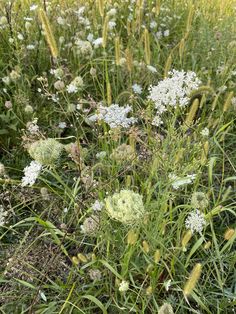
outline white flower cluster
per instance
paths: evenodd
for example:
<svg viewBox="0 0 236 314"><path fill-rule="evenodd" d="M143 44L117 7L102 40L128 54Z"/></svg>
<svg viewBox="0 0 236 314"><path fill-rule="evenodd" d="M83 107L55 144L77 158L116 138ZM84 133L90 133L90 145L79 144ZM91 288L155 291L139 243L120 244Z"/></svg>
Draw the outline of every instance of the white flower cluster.
<svg viewBox="0 0 236 314"><path fill-rule="evenodd" d="M95 211L101 211L104 206L104 203L98 200L96 200L92 205L92 209Z"/></svg>
<svg viewBox="0 0 236 314"><path fill-rule="evenodd" d="M4 226L6 218L8 214L7 211L5 211L3 206L1 204L0 207L0 227Z"/></svg>
<svg viewBox="0 0 236 314"><path fill-rule="evenodd" d="M171 181L171 184L174 189L179 189L179 187L192 183L195 178L196 178L196 174L188 175L184 177L179 177L174 174L170 173L172 174L168 174L170 175L168 176Z"/></svg>
<svg viewBox="0 0 236 314"><path fill-rule="evenodd" d="M168 110L168 107L172 107L176 108L177 106L184 107L187 105L190 99L190 93L194 90L198 88L201 82L197 77L195 72L190 71L186 72L182 70L182 71L173 70L169 72L169 77L161 81L155 86L150 86L148 99L154 102L157 116L161 116L162 113ZM159 119L159 123L157 125L157 121L154 121L153 125L159 126L163 120Z"/></svg>
<svg viewBox="0 0 236 314"><path fill-rule="evenodd" d="M131 125L137 121L138 120L132 117L128 118L127 116L130 111L132 111L132 107L128 105L124 107L121 107L117 104L112 104L111 106L107 107L105 107L101 105L98 110L98 113L89 117L88 119L93 122L98 121L103 121L107 123L110 127L111 128L121 127L126 128L130 127Z"/></svg>
<svg viewBox="0 0 236 314"><path fill-rule="evenodd" d="M37 125L38 120L36 117L34 120L27 123L26 126L26 127L29 132L29 133L33 135L38 134L39 130L39 128L38 123Z"/></svg>
<svg viewBox="0 0 236 314"><path fill-rule="evenodd" d="M186 228L191 230L192 233L197 232L197 233L201 233L203 229L206 224L206 221L203 214L198 210L191 212L187 218L185 222L185 224Z"/></svg>
<svg viewBox="0 0 236 314"><path fill-rule="evenodd" d="M31 161L30 165L24 168L24 176L22 179L22 181L21 186L24 187L28 185L31 186L34 184L39 175L42 168L42 165L39 163L35 161Z"/></svg>
<svg viewBox="0 0 236 314"><path fill-rule="evenodd" d="M79 89L83 87L84 83L83 84L83 80L81 76L76 76L78 77L75 77L73 81L66 87L68 88L66 88L68 93L77 93Z"/></svg>

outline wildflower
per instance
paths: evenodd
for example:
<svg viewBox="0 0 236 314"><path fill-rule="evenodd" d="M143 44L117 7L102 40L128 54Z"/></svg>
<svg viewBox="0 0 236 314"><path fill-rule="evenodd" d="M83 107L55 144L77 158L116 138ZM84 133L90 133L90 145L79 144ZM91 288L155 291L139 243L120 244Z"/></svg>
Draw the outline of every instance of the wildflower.
<svg viewBox="0 0 236 314"><path fill-rule="evenodd" d="M52 138L51 138L43 140L39 140L31 144L28 150L30 156L34 159L39 163L43 165L54 165L59 158L64 148L65 147L56 140Z"/></svg>
<svg viewBox="0 0 236 314"><path fill-rule="evenodd" d="M167 292L168 291L169 291L171 284L171 279L169 279L169 280L164 282L164 286Z"/></svg>
<svg viewBox="0 0 236 314"><path fill-rule="evenodd" d="M152 125L158 127L163 124L163 123L162 119L158 116L155 116L152 121Z"/></svg>
<svg viewBox="0 0 236 314"><path fill-rule="evenodd" d="M130 190L122 190L118 193L115 193L111 196L105 199L105 203L106 209L111 218L115 219L123 223L127 224L131 224L139 221L143 216L145 211L143 203L142 196Z"/></svg>
<svg viewBox="0 0 236 314"><path fill-rule="evenodd" d="M67 92L70 93L75 93L77 92L79 88L83 87L83 83L84 85L82 77L79 76L75 78L67 87Z"/></svg>
<svg viewBox="0 0 236 314"><path fill-rule="evenodd" d="M96 154L96 158L100 159L104 159L105 158L107 154L106 151L102 151Z"/></svg>
<svg viewBox="0 0 236 314"><path fill-rule="evenodd" d="M187 218L185 222L185 224L186 228L191 230L192 233L197 232L195 233L200 233L202 232L205 225L206 225L206 221L204 215L198 210L191 212Z"/></svg>
<svg viewBox="0 0 236 314"><path fill-rule="evenodd" d="M59 80L55 82L54 85L55 89L59 91L63 90L65 86L64 82L60 80Z"/></svg>
<svg viewBox="0 0 236 314"><path fill-rule="evenodd" d="M165 303L159 308L158 313L159 314L174 314L173 308L172 308L171 304Z"/></svg>
<svg viewBox="0 0 236 314"><path fill-rule="evenodd" d="M119 291L122 292L126 292L129 288L129 282L124 280L123 279L119 285Z"/></svg>
<svg viewBox="0 0 236 314"><path fill-rule="evenodd" d="M38 7L38 5L34 4L33 3L30 7L30 11L35 11Z"/></svg>
<svg viewBox="0 0 236 314"><path fill-rule="evenodd" d="M0 25L3 26L1 25L5 25L9 22L8 21L6 16L2 16L0 19Z"/></svg>
<svg viewBox="0 0 236 314"><path fill-rule="evenodd" d="M101 211L104 206L104 203L97 200L96 200L92 206L92 209L95 211Z"/></svg>
<svg viewBox="0 0 236 314"><path fill-rule="evenodd" d="M147 69L152 73L157 73L157 72L156 68L150 65L147 65Z"/></svg>
<svg viewBox="0 0 236 314"><path fill-rule="evenodd" d="M11 101L6 101L4 105L6 107L4 108L11 109L12 108L12 104Z"/></svg>
<svg viewBox="0 0 236 314"><path fill-rule="evenodd" d="M4 208L1 204L0 207L0 227L4 226L4 225L6 221L6 217L8 216L8 212L4 210Z"/></svg>
<svg viewBox="0 0 236 314"><path fill-rule="evenodd" d="M22 187L24 187L28 185L31 186L34 184L40 173L42 168L42 165L36 161L31 161L30 165L24 168L24 175L22 179L22 184L21 182Z"/></svg>
<svg viewBox="0 0 236 314"><path fill-rule="evenodd" d="M35 49L35 45L29 44L31 45L27 45L26 48L29 50L34 50Z"/></svg>
<svg viewBox="0 0 236 314"><path fill-rule="evenodd" d="M90 269L88 273L89 273L89 276L91 280L96 281L101 280L102 275L100 271L101 270L95 269Z"/></svg>
<svg viewBox="0 0 236 314"><path fill-rule="evenodd" d="M5 175L6 172L4 164L0 162L0 177Z"/></svg>
<svg viewBox="0 0 236 314"><path fill-rule="evenodd" d="M171 181L172 186L174 189L178 189L178 188L187 184L188 184L192 183L196 176L196 174L188 175L184 177L179 177L174 174L169 174L169 178Z"/></svg>
<svg viewBox="0 0 236 314"><path fill-rule="evenodd" d="M27 129L31 132L29 133L34 134L38 133L39 129L38 124L37 126L37 122L35 123L31 123L27 124ZM25 113L29 114L33 113L34 110L32 106L30 105L26 105L24 109Z"/></svg>
<svg viewBox="0 0 236 314"><path fill-rule="evenodd" d="M133 92L136 94L141 94L142 92L142 87L140 85L136 84L135 84L133 85L132 86Z"/></svg>
<svg viewBox="0 0 236 314"><path fill-rule="evenodd" d="M100 47L101 45L102 47L103 42L103 38L101 37L102 38L98 38L94 40L93 39L93 44L95 49Z"/></svg>
<svg viewBox="0 0 236 314"><path fill-rule="evenodd" d="M157 110L158 110L159 106L164 106L164 107L168 106L177 107L178 104L181 108L187 105L190 99L190 93L194 90L198 88L201 82L197 77L195 73L191 71L186 72L174 70L169 72L169 77L161 81L155 86L151 86L149 90L149 94L148 98L154 102Z"/></svg>
<svg viewBox="0 0 236 314"><path fill-rule="evenodd" d="M80 227L81 228L81 232L87 235L91 235L95 233L99 230L99 219L97 215L93 215L85 219L83 223Z"/></svg>
<svg viewBox="0 0 236 314"><path fill-rule="evenodd" d="M36 117L35 119L27 123L26 126L27 130L31 133L30 134L34 135L38 133L39 131L39 126L37 124L38 120ZM28 107L26 112L28 113L29 111L30 113L29 108L31 111L32 107L30 106L31 108Z"/></svg>
<svg viewBox="0 0 236 314"><path fill-rule="evenodd" d="M78 50L79 54L84 55L91 55L92 53L93 52L91 43L89 41L85 41L78 39L75 43L78 48Z"/></svg>
<svg viewBox="0 0 236 314"><path fill-rule="evenodd" d="M192 196L191 203L192 207L197 208L201 208L203 209L207 207L208 205L208 199L206 195L202 192L195 192L195 194L194 192Z"/></svg>
<svg viewBox="0 0 236 314"><path fill-rule="evenodd" d="M67 125L66 124L65 122L59 122L58 127L58 128L63 129L65 129Z"/></svg>
<svg viewBox="0 0 236 314"><path fill-rule="evenodd" d="M103 120L105 122L112 128L120 127L127 128L131 125L136 122L136 119L132 117L128 118L127 116L130 111L132 110L131 106L127 105L126 107L121 107L117 104L113 104L108 107L100 106L98 110L98 113L88 118L91 121Z"/></svg>
<svg viewBox="0 0 236 314"><path fill-rule="evenodd" d="M208 128L204 128L200 133L203 137L208 137L209 135L209 129Z"/></svg>
<svg viewBox="0 0 236 314"><path fill-rule="evenodd" d="M169 30L165 30L163 34L165 36L163 37L168 37L170 33Z"/></svg>
<svg viewBox="0 0 236 314"><path fill-rule="evenodd" d="M157 27L157 22L155 21L151 21L150 26L151 30L152 29Z"/></svg>
<svg viewBox="0 0 236 314"><path fill-rule="evenodd" d="M110 158L119 162L130 161L132 161L135 157L135 152L134 148L130 145L124 144L124 143L122 144L112 151L112 155L111 153Z"/></svg>

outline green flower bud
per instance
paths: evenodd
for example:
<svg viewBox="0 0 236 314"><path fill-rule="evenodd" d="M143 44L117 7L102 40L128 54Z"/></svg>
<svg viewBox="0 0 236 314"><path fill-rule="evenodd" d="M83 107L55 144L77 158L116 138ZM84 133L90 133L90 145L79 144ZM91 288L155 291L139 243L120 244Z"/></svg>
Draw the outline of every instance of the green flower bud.
<svg viewBox="0 0 236 314"><path fill-rule="evenodd" d="M139 221L143 216L145 211L143 203L142 196L130 190L122 190L118 193L115 193L114 195L107 198L105 200L106 209L111 218L115 219L123 223L128 224L132 224Z"/></svg>

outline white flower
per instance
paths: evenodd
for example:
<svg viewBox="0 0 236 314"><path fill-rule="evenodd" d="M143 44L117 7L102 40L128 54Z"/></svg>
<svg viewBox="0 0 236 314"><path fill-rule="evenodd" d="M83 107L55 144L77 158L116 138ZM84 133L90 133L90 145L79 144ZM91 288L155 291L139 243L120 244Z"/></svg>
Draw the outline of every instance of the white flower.
<svg viewBox="0 0 236 314"><path fill-rule="evenodd" d="M98 47L102 46L103 42L103 38L101 37L102 38L98 38L94 40L93 41L94 48L98 48Z"/></svg>
<svg viewBox="0 0 236 314"><path fill-rule="evenodd" d="M171 181L172 186L174 189L178 189L180 187L185 185L190 184L192 183L196 176L196 174L190 175L188 175L184 177L179 177L174 174L169 174L169 178Z"/></svg>
<svg viewBox="0 0 236 314"><path fill-rule="evenodd" d="M142 92L142 87L141 86L137 84L133 84L132 87L134 93L137 94L141 94Z"/></svg>
<svg viewBox="0 0 236 314"><path fill-rule="evenodd" d="M163 35L165 36L163 37L168 37L170 32L168 31L170 30L166 30L167 31L164 31Z"/></svg>
<svg viewBox="0 0 236 314"><path fill-rule="evenodd" d="M70 93L76 93L78 90L77 86L71 83L66 87L67 92Z"/></svg>
<svg viewBox="0 0 236 314"><path fill-rule="evenodd" d="M136 119L132 117L129 118L127 117L128 113L133 109L128 105L125 107L121 107L117 104L113 104L108 107L100 106L98 110L98 113L88 118L90 121L94 121L102 120L107 123L110 127L111 128L121 127L126 128L130 127L133 123L135 123L137 119Z"/></svg>
<svg viewBox="0 0 236 314"><path fill-rule="evenodd" d="M22 187L24 187L28 185L31 186L34 184L39 175L42 168L42 165L39 163L35 161L31 161L30 165L25 167L23 171L24 171L24 175L22 179L22 184L21 182Z"/></svg>
<svg viewBox="0 0 236 314"><path fill-rule="evenodd" d="M24 38L22 34L20 33L18 33L17 38L22 41L23 39L24 41Z"/></svg>
<svg viewBox="0 0 236 314"><path fill-rule="evenodd" d="M157 127L163 124L163 121L162 120L159 116L155 116L152 122L152 125L157 126Z"/></svg>
<svg viewBox="0 0 236 314"><path fill-rule="evenodd" d="M38 5L34 4L33 3L30 7L30 11L33 11L37 9L38 7Z"/></svg>
<svg viewBox="0 0 236 314"><path fill-rule="evenodd" d="M92 54L92 46L89 40L85 41L83 40L77 39L75 43L78 48L78 52L83 55L88 55Z"/></svg>
<svg viewBox="0 0 236 314"><path fill-rule="evenodd" d="M89 33L87 37L87 39L89 42L93 42L94 35L91 33Z"/></svg>
<svg viewBox="0 0 236 314"><path fill-rule="evenodd" d="M96 200L92 206L92 209L95 211L101 211L104 206L104 203L97 200Z"/></svg>
<svg viewBox="0 0 236 314"><path fill-rule="evenodd" d="M171 106L176 107L178 106L183 107L187 105L190 99L189 94L194 90L198 88L201 82L197 77L195 73L191 71L186 72L174 70L168 73L170 77L166 78L158 83L158 85L154 86L150 86L148 99L152 100L155 104L157 110L161 106Z"/></svg>
<svg viewBox="0 0 236 314"><path fill-rule="evenodd" d="M151 29L157 27L157 22L155 21L151 21L150 26Z"/></svg>
<svg viewBox="0 0 236 314"><path fill-rule="evenodd" d="M201 233L203 229L206 224L206 221L203 214L198 210L191 212L187 218L185 222L185 224L186 228L191 230L192 233L197 232L197 233Z"/></svg>
<svg viewBox="0 0 236 314"><path fill-rule="evenodd" d="M39 126L37 124L38 119L36 117L34 120L27 123L26 127L27 129L30 133L31 134L33 135L38 133L39 131Z"/></svg>
<svg viewBox="0 0 236 314"><path fill-rule="evenodd" d="M162 31L158 31L156 34L157 39L160 39L162 36Z"/></svg>
<svg viewBox="0 0 236 314"><path fill-rule="evenodd" d="M66 22L65 19L61 18L63 17L58 17L57 19L57 23L60 25L65 25Z"/></svg>
<svg viewBox="0 0 236 314"><path fill-rule="evenodd" d="M117 10L115 8L113 8L111 9L107 12L108 17L109 16L115 16L117 14Z"/></svg>
<svg viewBox="0 0 236 314"><path fill-rule="evenodd" d="M1 204L0 206L0 227L4 226L6 218L8 214L7 211L6 212Z"/></svg>
<svg viewBox="0 0 236 314"><path fill-rule="evenodd" d="M116 24L116 22L114 21L109 21L108 26L109 30L113 30L111 29L115 28Z"/></svg>
<svg viewBox="0 0 236 314"><path fill-rule="evenodd" d="M202 136L207 137L209 136L209 130L207 127L203 129L200 133Z"/></svg>
<svg viewBox="0 0 236 314"><path fill-rule="evenodd" d="M67 127L65 126L67 126L65 122L61 122L58 124L58 128L63 129Z"/></svg>
<svg viewBox="0 0 236 314"><path fill-rule="evenodd" d="M92 216L85 219L83 223L80 227L83 234L91 235L97 232L99 228L99 217L95 215L92 215Z"/></svg>
<svg viewBox="0 0 236 314"><path fill-rule="evenodd" d="M147 69L152 73L157 73L157 72L156 68L150 65L147 65Z"/></svg>
<svg viewBox="0 0 236 314"><path fill-rule="evenodd" d="M124 280L123 279L119 285L119 291L122 292L126 292L129 288L129 282Z"/></svg>
<svg viewBox="0 0 236 314"><path fill-rule="evenodd" d="M96 154L96 158L101 159L105 158L107 154L106 151L102 151Z"/></svg>
<svg viewBox="0 0 236 314"><path fill-rule="evenodd" d="M29 50L34 50L35 49L35 45L29 44L31 45L27 45L26 48Z"/></svg>

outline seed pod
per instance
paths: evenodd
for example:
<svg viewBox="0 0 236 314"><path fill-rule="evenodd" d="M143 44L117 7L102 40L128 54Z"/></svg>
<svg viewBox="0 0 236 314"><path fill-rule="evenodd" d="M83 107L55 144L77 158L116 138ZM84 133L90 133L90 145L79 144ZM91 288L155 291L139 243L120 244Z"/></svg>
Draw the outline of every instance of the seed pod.
<svg viewBox="0 0 236 314"><path fill-rule="evenodd" d="M86 256L81 253L78 253L77 258L78 256L78 258L81 262L86 263L88 261L86 257Z"/></svg>
<svg viewBox="0 0 236 314"><path fill-rule="evenodd" d="M184 235L181 242L182 246L182 249L184 252L187 251L186 247L188 243L191 239L192 238L192 234L191 230L188 230Z"/></svg>
<svg viewBox="0 0 236 314"><path fill-rule="evenodd" d="M201 165L204 165L206 163L209 150L209 143L210 142L206 141L203 146L203 149L201 159Z"/></svg>
<svg viewBox="0 0 236 314"><path fill-rule="evenodd" d="M233 97L234 93L232 92L230 92L227 97L223 107L223 112L224 112L228 111L231 105L231 101Z"/></svg>
<svg viewBox="0 0 236 314"><path fill-rule="evenodd" d="M130 49L131 48L127 48L125 51L126 55L127 68L129 72L132 72L133 62L133 58L132 53Z"/></svg>
<svg viewBox="0 0 236 314"><path fill-rule="evenodd" d="M150 48L150 44L149 33L147 29L145 27L144 34L144 42L145 54L145 58L147 65L150 65L151 55Z"/></svg>
<svg viewBox="0 0 236 314"><path fill-rule="evenodd" d="M55 60L58 56L58 50L55 38L52 31L50 23L45 11L42 9L40 9L39 12L39 17L43 27L45 34L46 39L52 55Z"/></svg>
<svg viewBox="0 0 236 314"><path fill-rule="evenodd" d="M118 67L120 64L120 41L119 37L116 37L115 40L115 62Z"/></svg>
<svg viewBox="0 0 236 314"><path fill-rule="evenodd" d="M199 107L199 100L197 99L195 99L192 104L186 119L185 118L185 123L187 127L191 126L196 115L197 111Z"/></svg>
<svg viewBox="0 0 236 314"><path fill-rule="evenodd" d="M73 256L72 259L73 264L78 265L79 263L79 261L77 257L75 256Z"/></svg>
<svg viewBox="0 0 236 314"><path fill-rule="evenodd" d="M101 18L102 17L104 16L104 0L98 0L98 7Z"/></svg>
<svg viewBox="0 0 236 314"><path fill-rule="evenodd" d="M227 229L224 235L224 239L226 240L230 240L234 235L235 234L235 230L231 228L229 229Z"/></svg>
<svg viewBox="0 0 236 314"><path fill-rule="evenodd" d="M150 250L149 243L148 245L147 241L144 240L142 243L143 249L145 253L148 253Z"/></svg>
<svg viewBox="0 0 236 314"><path fill-rule="evenodd" d="M103 26L102 37L103 39L102 44L104 49L106 46L107 40L108 28L109 16L106 16Z"/></svg>
<svg viewBox="0 0 236 314"><path fill-rule="evenodd" d="M170 70L172 62L172 52L171 52L168 57L165 65L164 72L164 78L167 78L168 77L168 73Z"/></svg>
<svg viewBox="0 0 236 314"><path fill-rule="evenodd" d="M205 243L204 248L206 250L208 250L211 246L211 241L207 241L209 242Z"/></svg>
<svg viewBox="0 0 236 314"><path fill-rule="evenodd" d="M158 249L157 249L154 254L154 261L156 264L159 263L161 256L160 250Z"/></svg>
<svg viewBox="0 0 236 314"><path fill-rule="evenodd" d="M129 230L127 238L127 242L129 245L133 245L137 242L138 236L138 232L137 234L134 230L130 229L132 230Z"/></svg>
<svg viewBox="0 0 236 314"><path fill-rule="evenodd" d="M200 263L197 263L193 269L188 280L187 281L184 287L183 292L185 296L189 296L192 292L196 285L199 279L201 274L202 266Z"/></svg>

